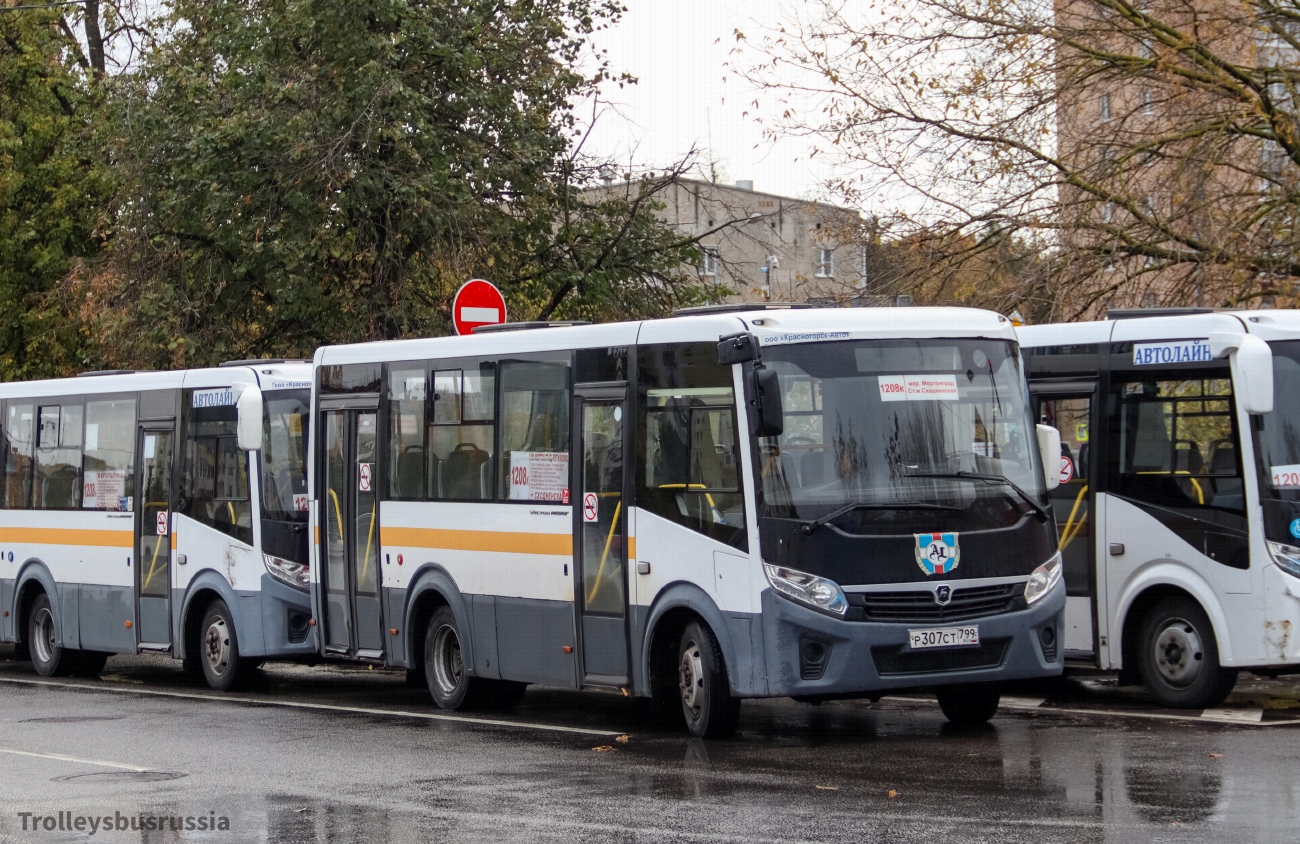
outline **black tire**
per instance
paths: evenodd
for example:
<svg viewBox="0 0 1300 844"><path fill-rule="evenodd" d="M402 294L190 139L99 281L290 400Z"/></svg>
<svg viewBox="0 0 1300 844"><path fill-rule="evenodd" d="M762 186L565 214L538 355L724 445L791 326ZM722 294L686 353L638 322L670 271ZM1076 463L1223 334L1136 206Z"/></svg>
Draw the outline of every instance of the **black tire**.
<svg viewBox="0 0 1300 844"><path fill-rule="evenodd" d="M454 711L477 708L491 702L492 689L487 681L468 676L462 660L461 636L453 610L443 605L433 615L426 630L424 653L424 671L429 691L434 701L441 709Z"/></svg>
<svg viewBox="0 0 1300 844"><path fill-rule="evenodd" d="M962 684L939 687L936 691L937 700L944 715L952 724L963 727L979 726L988 722L996 713L1000 704L1000 687L995 683L980 683L976 684Z"/></svg>
<svg viewBox="0 0 1300 844"><path fill-rule="evenodd" d="M1143 618L1137 647L1139 672L1146 687L1162 705L1173 708L1202 709L1217 706L1229 695L1236 683L1238 671L1220 666L1218 655L1217 640L1207 615L1197 602L1186 598L1170 598L1157 603Z"/></svg>
<svg viewBox="0 0 1300 844"><path fill-rule="evenodd" d="M217 599L210 603L204 615L200 630L198 657L205 680L212 689L218 691L228 691L239 681L245 667L239 654L238 641L232 614L223 600Z"/></svg>
<svg viewBox="0 0 1300 844"><path fill-rule="evenodd" d="M697 738L724 738L733 735L737 729L740 709L740 700L731 694L725 662L717 641L708 626L697 620L689 623L684 630L680 641L678 663L678 685L681 708L689 731Z"/></svg>
<svg viewBox="0 0 1300 844"><path fill-rule="evenodd" d="M75 653L65 649L57 644L57 621L48 596L42 593L35 599L28 617L27 644L34 667L38 674L47 677L65 676L71 672L75 663Z"/></svg>

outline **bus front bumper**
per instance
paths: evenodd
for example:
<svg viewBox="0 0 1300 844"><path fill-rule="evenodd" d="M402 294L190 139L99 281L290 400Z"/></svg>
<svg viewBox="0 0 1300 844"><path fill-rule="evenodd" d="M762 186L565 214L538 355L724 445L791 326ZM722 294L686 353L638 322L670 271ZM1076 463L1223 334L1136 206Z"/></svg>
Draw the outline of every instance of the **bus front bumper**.
<svg viewBox="0 0 1300 844"><path fill-rule="evenodd" d="M875 691L922 688L948 684L1007 681L1060 675L1063 669L1065 588L1062 582L1037 604L1024 610L958 622L905 624L841 620L794 603L769 589L764 591L761 617L769 691L772 696L865 696ZM908 630L964 627L978 626L980 645L971 646L911 649Z"/></svg>

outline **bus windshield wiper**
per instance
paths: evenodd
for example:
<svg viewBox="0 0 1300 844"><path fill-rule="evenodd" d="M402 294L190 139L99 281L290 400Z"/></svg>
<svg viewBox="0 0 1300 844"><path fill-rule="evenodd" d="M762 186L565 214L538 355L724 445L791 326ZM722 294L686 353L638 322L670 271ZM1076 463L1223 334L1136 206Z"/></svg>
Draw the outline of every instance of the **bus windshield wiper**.
<svg viewBox="0 0 1300 844"><path fill-rule="evenodd" d="M982 473L966 471L954 472L910 472L904 476L914 478L955 479L978 481L1002 484L1010 488L1022 499L1028 504L1040 522L1047 522L1048 514L1044 507L1027 492L1004 475Z"/></svg>
<svg viewBox="0 0 1300 844"><path fill-rule="evenodd" d="M917 501L899 501L897 502L858 502L844 505L821 517L807 522L800 526L800 530L805 536L810 535L818 528L845 514L858 510L932 510L959 511L963 508L954 506Z"/></svg>

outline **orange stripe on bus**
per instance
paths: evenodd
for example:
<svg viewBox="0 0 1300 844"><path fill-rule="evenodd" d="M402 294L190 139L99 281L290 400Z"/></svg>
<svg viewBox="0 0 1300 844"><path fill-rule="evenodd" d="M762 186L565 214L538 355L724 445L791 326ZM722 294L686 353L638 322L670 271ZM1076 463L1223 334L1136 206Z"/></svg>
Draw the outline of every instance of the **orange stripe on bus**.
<svg viewBox="0 0 1300 844"><path fill-rule="evenodd" d="M0 542L84 546L134 548L134 532L130 530L89 530L50 528L11 528L0 528Z"/></svg>
<svg viewBox="0 0 1300 844"><path fill-rule="evenodd" d="M573 556L572 535L515 532L386 527L381 529L381 542L386 545L470 551L538 554L561 556Z"/></svg>

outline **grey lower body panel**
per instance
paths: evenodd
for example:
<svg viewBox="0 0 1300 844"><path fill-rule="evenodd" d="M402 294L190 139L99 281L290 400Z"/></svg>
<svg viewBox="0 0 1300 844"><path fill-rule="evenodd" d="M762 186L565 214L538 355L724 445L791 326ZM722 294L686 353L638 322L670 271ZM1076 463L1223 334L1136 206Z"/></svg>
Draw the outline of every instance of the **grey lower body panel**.
<svg viewBox="0 0 1300 844"><path fill-rule="evenodd" d="M115 653L133 653L136 649L136 631L126 624L135 618L134 591L131 587L81 584L76 587L77 600L64 603L60 610L70 617L74 606L78 617L79 647L85 650ZM67 625L67 620L61 620L62 624Z"/></svg>
<svg viewBox="0 0 1300 844"><path fill-rule="evenodd" d="M769 589L763 593L763 623L770 694L774 696L837 695L962 683L992 682L1060 675L1063 665L1059 643L1063 642L1065 590L1059 587L1037 605L1029 609L952 624L904 624L843 621L795 604ZM982 650L954 648L910 650L907 630L917 628L952 627L978 625ZM825 649L819 672L810 670L802 652L810 642ZM1051 662L1045 657L1039 634L1043 627L1052 627L1057 645ZM820 673L815 679L807 679L808 673Z"/></svg>
<svg viewBox="0 0 1300 844"><path fill-rule="evenodd" d="M15 634L16 616L14 610L14 596L15 580L11 578L0 578L0 608L4 611L0 619L0 642L13 642L17 641Z"/></svg>

